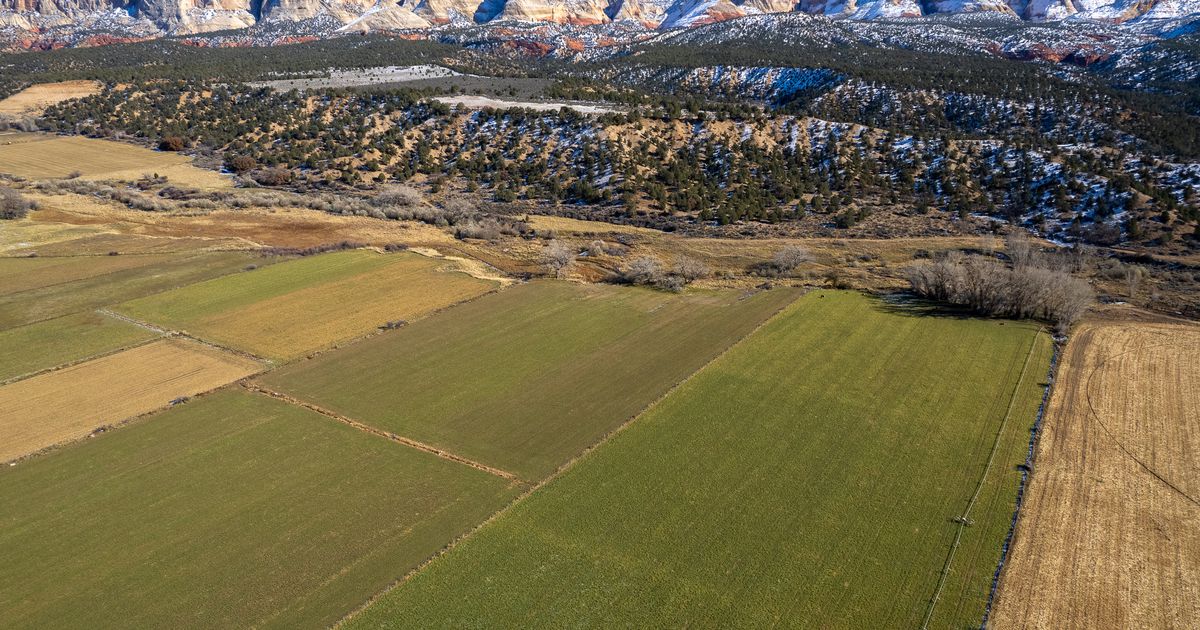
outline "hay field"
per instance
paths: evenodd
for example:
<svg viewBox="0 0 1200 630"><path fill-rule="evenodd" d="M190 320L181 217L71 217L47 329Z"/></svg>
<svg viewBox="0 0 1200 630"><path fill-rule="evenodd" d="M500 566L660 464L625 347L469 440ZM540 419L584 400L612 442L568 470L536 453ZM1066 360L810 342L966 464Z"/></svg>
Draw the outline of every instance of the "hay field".
<svg viewBox="0 0 1200 630"><path fill-rule="evenodd" d="M84 359L154 338L156 334L146 329L93 312L85 312L10 329L0 332L0 382L45 369Z"/></svg>
<svg viewBox="0 0 1200 630"><path fill-rule="evenodd" d="M71 99L84 97L99 93L103 86L99 81L73 80L51 83L35 84L17 93L0 100L0 116L18 117L24 115L41 115L48 106Z"/></svg>
<svg viewBox="0 0 1200 630"><path fill-rule="evenodd" d="M123 428L0 471L0 628L325 628L512 498L514 490L506 480L363 432L295 406L230 387Z"/></svg>
<svg viewBox="0 0 1200 630"><path fill-rule="evenodd" d="M262 382L269 388L306 400L374 427L429 444L532 481L542 478L641 410L796 297L796 292L784 288L745 296L739 292L698 292L679 295L635 288L542 281L506 289L381 336L264 375Z"/></svg>
<svg viewBox="0 0 1200 630"><path fill-rule="evenodd" d="M0 461L10 460L58 443L86 436L98 427L113 424L167 405L175 399L207 391L259 371L262 367L259 363L187 340L166 339L0 386L0 431L6 438L0 445Z"/></svg>
<svg viewBox="0 0 1200 630"><path fill-rule="evenodd" d="M824 628L921 627L962 513L977 485L981 488L930 628L978 627L1011 513L1025 444L1041 397L1051 349L1049 338L1028 324L918 315L855 293L812 292L711 364L602 446L349 621L347 628L450 627L819 627ZM994 444L999 444L992 467L986 465Z"/></svg>
<svg viewBox="0 0 1200 630"><path fill-rule="evenodd" d="M252 264L261 265L270 262L250 253L238 252L208 252L196 254L97 257L89 256L54 258L0 258L0 286L20 288L12 292L0 292L0 330L98 308L219 276L237 272Z"/></svg>
<svg viewBox="0 0 1200 630"><path fill-rule="evenodd" d="M1069 342L1046 417L1035 466L1010 559L1002 581L994 616L994 627L1075 629L1092 628L1200 628L1200 433L1200 326L1164 323L1102 322L1084 326Z"/></svg>
<svg viewBox="0 0 1200 630"><path fill-rule="evenodd" d="M0 134L0 172L34 179L61 178L78 171L85 179L106 179L132 181L153 173L168 177L169 182L178 185L209 189L232 187L232 181L225 175L193 166L190 158L181 154L157 151L119 142L74 136L41 135L32 139L27 138L7 140Z"/></svg>
<svg viewBox="0 0 1200 630"><path fill-rule="evenodd" d="M354 250L308 257L240 274L232 275L135 300L116 308L124 314L265 357L284 360L367 334L386 322L413 319L462 300L474 297L494 288L497 284L459 273L439 271L441 261L409 253L381 254L367 250Z"/></svg>

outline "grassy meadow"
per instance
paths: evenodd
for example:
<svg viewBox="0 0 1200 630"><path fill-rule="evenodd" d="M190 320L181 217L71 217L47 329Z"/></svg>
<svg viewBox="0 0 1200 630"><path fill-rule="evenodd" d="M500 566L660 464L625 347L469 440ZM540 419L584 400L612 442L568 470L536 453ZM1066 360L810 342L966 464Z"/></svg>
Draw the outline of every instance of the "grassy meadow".
<svg viewBox="0 0 1200 630"><path fill-rule="evenodd" d="M672 293L636 288L541 281L514 287L450 309L438 316L307 361L285 366L261 377L264 385L386 431L433 445L531 481L541 479L636 414L798 296L791 288L745 294L737 291Z"/></svg>
<svg viewBox="0 0 1200 630"><path fill-rule="evenodd" d="M978 484L980 490L930 627L977 626L1012 509L1028 432L1042 393L1051 350L1048 337L1029 324L914 314L910 307L888 304L854 292L811 292L666 397L611 440L348 622L348 628L469 627L919 627L926 615L962 514ZM986 467L993 445L998 445L994 462Z"/></svg>
<svg viewBox="0 0 1200 630"><path fill-rule="evenodd" d="M365 334L387 322L416 318L495 288L495 283L459 273L438 271L444 262L410 253L382 254L367 250L352 250L302 258L244 273L227 276L128 302L114 309L133 317L268 358L286 360Z"/></svg>
<svg viewBox="0 0 1200 630"><path fill-rule="evenodd" d="M113 628L228 627L325 628L511 499L516 490L504 479L369 434L289 404L236 388L211 394L125 428L0 471L0 627Z"/></svg>

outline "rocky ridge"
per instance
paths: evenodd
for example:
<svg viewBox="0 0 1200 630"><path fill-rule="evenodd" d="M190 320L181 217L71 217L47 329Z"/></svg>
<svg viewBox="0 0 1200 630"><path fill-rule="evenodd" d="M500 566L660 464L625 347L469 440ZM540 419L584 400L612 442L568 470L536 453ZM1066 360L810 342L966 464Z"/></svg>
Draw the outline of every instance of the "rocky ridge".
<svg viewBox="0 0 1200 630"><path fill-rule="evenodd" d="M121 33L181 35L246 28L272 22L297 23L320 18L332 19L344 31L389 31L425 29L442 25L545 23L577 26L627 24L650 30L690 28L741 17L769 14L796 13L872 21L885 21L936 15L981 15L1033 22L1085 20L1116 24L1171 21L1189 17L1200 19L1200 0L0 0L0 27L12 32L41 33L107 29Z"/></svg>

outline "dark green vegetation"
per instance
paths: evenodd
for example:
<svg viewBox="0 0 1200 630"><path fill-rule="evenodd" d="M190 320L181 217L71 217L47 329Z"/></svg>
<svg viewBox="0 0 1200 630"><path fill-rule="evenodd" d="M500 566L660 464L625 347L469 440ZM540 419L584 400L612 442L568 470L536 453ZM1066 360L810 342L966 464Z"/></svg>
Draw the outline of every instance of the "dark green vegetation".
<svg viewBox="0 0 1200 630"><path fill-rule="evenodd" d="M963 513L979 488L930 627L964 627L978 625L1012 510L1025 444L1041 396L1050 354L1049 338L1029 324L920 315L909 307L888 304L854 293L812 292L676 390L622 432L351 621L350 627L618 627L622 626L761 627L918 627L925 617Z"/></svg>
<svg viewBox="0 0 1200 630"><path fill-rule="evenodd" d="M365 38L341 38L296 45L264 47L206 48L191 46L167 39L120 45L64 49L35 54L16 53L0 55L0 86L7 95L31 84L76 79L93 79L110 82L166 78L192 80L201 78L242 81L271 76L275 78L326 71L335 61L338 67L368 67L445 62L453 53L463 53L462 48L425 41L413 41L382 37Z"/></svg>
<svg viewBox="0 0 1200 630"><path fill-rule="evenodd" d="M262 259L245 252L213 252L197 254L94 257L0 259L0 278L4 283L0 291L0 330L102 307L137 297L237 271L252 263L262 264Z"/></svg>
<svg viewBox="0 0 1200 630"><path fill-rule="evenodd" d="M119 627L250 627L311 628L326 627L511 499L515 489L504 479L368 434L303 409L234 388L202 398L139 423L0 472L0 626L74 628Z"/></svg>
<svg viewBox="0 0 1200 630"><path fill-rule="evenodd" d="M646 289L536 281L475 300L393 332L266 374L261 380L268 386L359 421L515 474L527 481L539 480L628 420L797 296L790 288L743 295L736 292L671 294Z"/></svg>
<svg viewBox="0 0 1200 630"><path fill-rule="evenodd" d="M116 350L155 337L155 333L114 318L91 312L85 312L0 331L0 381Z"/></svg>
<svg viewBox="0 0 1200 630"><path fill-rule="evenodd" d="M1034 93L1032 109L988 95L954 93L922 94L850 81L823 95L811 114L837 124L757 110L737 123L678 107L589 118L572 112L484 111L463 115L412 90L320 92L319 97L238 86L166 81L132 85L50 108L40 123L50 130L103 137L125 132L153 144L167 137L224 160L227 166L262 184L300 189L359 190L395 182L415 182L436 195L453 185L496 202L554 202L580 205L566 211L583 217L694 231L709 222L801 223L822 235L843 234L877 212L913 216L941 210L961 221L974 212L1033 226L1050 234L1108 245L1130 238L1166 242L1191 237L1198 214L1191 176L1105 147L1137 148L1131 139L1108 123L1095 123L1086 103ZM861 134L851 131L854 123L879 127ZM1095 142L1064 150L1055 143ZM891 225L868 236L891 236ZM915 120L897 118L895 112L911 112ZM1142 222L1136 231L1128 221L1135 216ZM1115 218L1128 210L1125 224ZM1098 108L1111 102L1097 97Z"/></svg>

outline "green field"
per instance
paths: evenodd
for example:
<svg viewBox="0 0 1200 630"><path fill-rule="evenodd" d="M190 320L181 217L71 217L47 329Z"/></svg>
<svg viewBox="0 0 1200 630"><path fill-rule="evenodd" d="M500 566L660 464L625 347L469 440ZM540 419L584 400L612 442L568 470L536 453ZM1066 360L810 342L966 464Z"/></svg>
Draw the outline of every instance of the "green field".
<svg viewBox="0 0 1200 630"><path fill-rule="evenodd" d="M236 388L209 395L136 424L0 472L0 628L326 627L510 500L516 490L504 479L374 436L297 407Z"/></svg>
<svg viewBox="0 0 1200 630"><path fill-rule="evenodd" d="M263 264L262 258L246 252L208 252L199 254L101 257L87 256L54 259L46 258L0 258L0 282L14 290L0 290L0 330L98 308L237 271L251 264Z"/></svg>
<svg viewBox="0 0 1200 630"><path fill-rule="evenodd" d="M476 296L494 288L496 284L460 273L438 271L445 262L413 254L381 254L366 250L353 250L302 258L247 273L223 277L125 303L116 309L124 314L269 358L287 360L370 332L386 322L420 317L450 304Z"/></svg>
<svg viewBox="0 0 1200 630"><path fill-rule="evenodd" d="M0 382L44 369L83 359L121 348L156 337L154 332L93 312L86 312L6 330L0 332Z"/></svg>
<svg viewBox="0 0 1200 630"><path fill-rule="evenodd" d="M920 627L964 509L981 478L994 443L1001 445L972 513L931 627L977 627L1011 512L1026 441L1042 391L1051 349L1048 337L1027 324L919 315L856 293L814 291L665 398L624 431L350 621L349 628L528 627Z"/></svg>
<svg viewBox="0 0 1200 630"><path fill-rule="evenodd" d="M797 297L792 289L779 289L747 295L732 291L673 294L647 289L542 281L511 288L449 310L439 316L308 361L286 366L261 378L265 385L373 426L438 447L533 481L544 477L640 411Z"/></svg>

